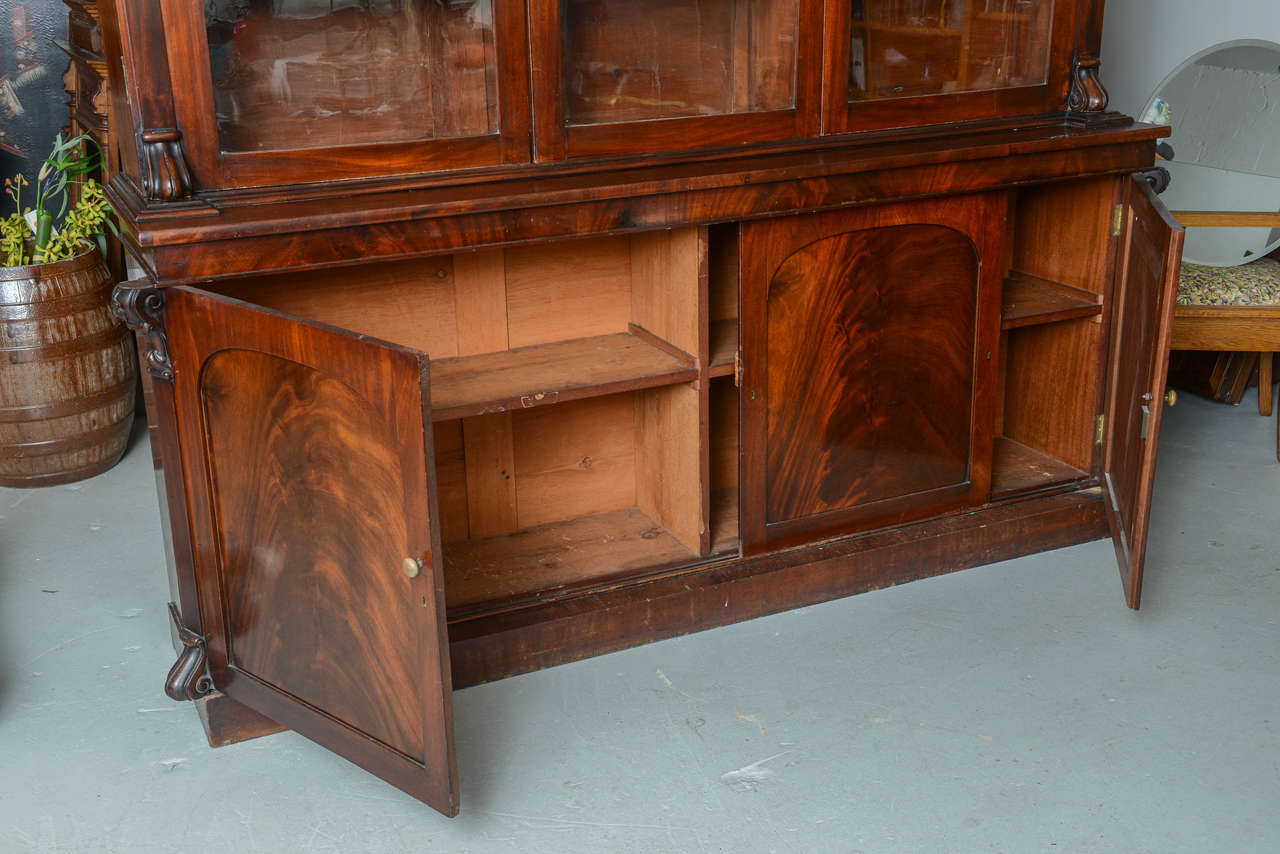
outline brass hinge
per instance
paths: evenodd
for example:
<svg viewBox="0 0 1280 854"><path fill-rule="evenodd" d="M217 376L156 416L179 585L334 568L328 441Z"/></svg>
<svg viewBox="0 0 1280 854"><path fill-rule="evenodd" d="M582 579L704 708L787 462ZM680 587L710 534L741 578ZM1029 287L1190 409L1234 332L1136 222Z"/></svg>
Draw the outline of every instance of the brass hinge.
<svg viewBox="0 0 1280 854"><path fill-rule="evenodd" d="M1113 215L1113 220L1112 237L1118 236L1122 233L1124 221L1125 205L1121 204L1117 204L1114 208Z"/></svg>
<svg viewBox="0 0 1280 854"><path fill-rule="evenodd" d="M734 386L740 388L742 384L743 370L741 354L741 350L735 352L734 357Z"/></svg>
<svg viewBox="0 0 1280 854"><path fill-rule="evenodd" d="M1105 414L1099 414L1096 419L1095 438L1095 444L1101 445L1103 442L1105 430Z"/></svg>
<svg viewBox="0 0 1280 854"><path fill-rule="evenodd" d="M1152 393L1146 393L1142 395L1140 407L1141 414L1140 435L1140 439L1145 441L1148 437L1150 422L1151 412L1149 404L1153 399Z"/></svg>

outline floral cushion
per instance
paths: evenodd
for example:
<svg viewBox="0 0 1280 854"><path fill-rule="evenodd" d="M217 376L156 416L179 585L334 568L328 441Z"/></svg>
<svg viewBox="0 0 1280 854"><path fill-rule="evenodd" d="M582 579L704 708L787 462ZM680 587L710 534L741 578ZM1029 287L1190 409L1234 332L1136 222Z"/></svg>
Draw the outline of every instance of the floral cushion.
<svg viewBox="0 0 1280 854"><path fill-rule="evenodd" d="M1264 257L1256 261L1236 267L1220 267L1183 263L1181 267L1181 275L1177 305L1205 305L1280 306L1280 260L1270 257Z"/></svg>

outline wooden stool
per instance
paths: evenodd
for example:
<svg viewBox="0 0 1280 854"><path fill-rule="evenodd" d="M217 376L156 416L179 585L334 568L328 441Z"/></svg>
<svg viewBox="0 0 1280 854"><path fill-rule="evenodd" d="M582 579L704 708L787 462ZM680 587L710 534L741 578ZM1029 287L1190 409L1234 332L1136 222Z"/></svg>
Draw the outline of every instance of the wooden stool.
<svg viewBox="0 0 1280 854"><path fill-rule="evenodd" d="M1280 259L1267 257L1239 267L1211 267L1183 262L1171 347L1176 350L1246 351L1259 353L1259 410L1262 415L1269 416L1273 409L1272 390L1274 353L1280 352ZM1277 425L1277 456L1280 460L1280 423Z"/></svg>

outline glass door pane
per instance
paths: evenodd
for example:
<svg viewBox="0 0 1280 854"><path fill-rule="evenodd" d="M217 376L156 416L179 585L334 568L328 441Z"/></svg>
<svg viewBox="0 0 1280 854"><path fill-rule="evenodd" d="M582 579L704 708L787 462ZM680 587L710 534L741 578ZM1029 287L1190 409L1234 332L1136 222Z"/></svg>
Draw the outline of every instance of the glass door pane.
<svg viewBox="0 0 1280 854"><path fill-rule="evenodd" d="M784 110L794 108L796 100L796 38L799 0L562 0L566 121L571 125Z"/></svg>
<svg viewBox="0 0 1280 854"><path fill-rule="evenodd" d="M1040 85L1046 83L1053 16L1053 0L852 0L852 31L849 100L854 101L952 93Z"/></svg>
<svg viewBox="0 0 1280 854"><path fill-rule="evenodd" d="M492 0L205 0L205 19L214 87L214 99L222 150L232 152L394 142L488 135L498 130L497 78Z"/></svg>

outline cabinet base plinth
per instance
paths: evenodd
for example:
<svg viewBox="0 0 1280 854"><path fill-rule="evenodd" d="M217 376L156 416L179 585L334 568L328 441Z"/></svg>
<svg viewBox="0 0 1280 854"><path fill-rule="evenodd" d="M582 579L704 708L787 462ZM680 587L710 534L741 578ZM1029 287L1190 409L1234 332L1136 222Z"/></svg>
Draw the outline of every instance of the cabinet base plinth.
<svg viewBox="0 0 1280 854"><path fill-rule="evenodd" d="M195 701L195 705L211 747L220 747L283 731L285 727L219 692L214 692Z"/></svg>
<svg viewBox="0 0 1280 854"><path fill-rule="evenodd" d="M1108 537L1101 490L1096 486L1057 495L1009 503L892 529L763 556L705 565L628 587L508 613L461 621L450 626L453 687L461 688L659 640L941 574Z"/></svg>

